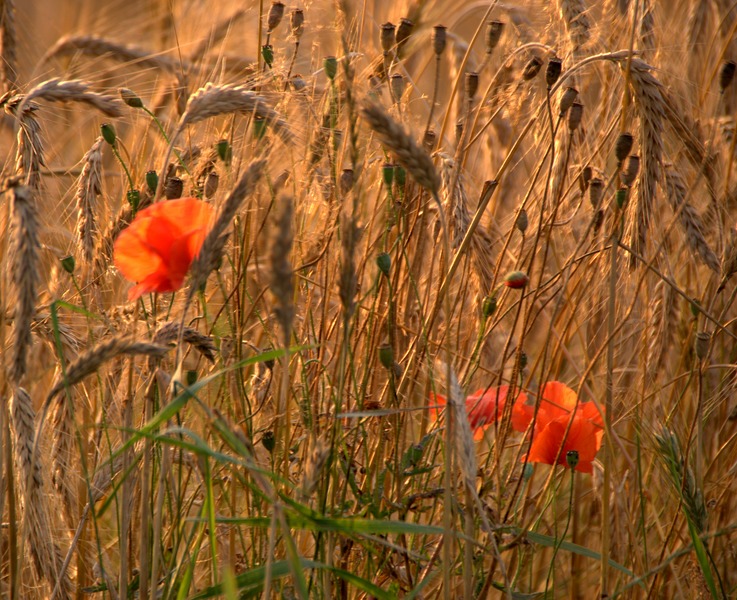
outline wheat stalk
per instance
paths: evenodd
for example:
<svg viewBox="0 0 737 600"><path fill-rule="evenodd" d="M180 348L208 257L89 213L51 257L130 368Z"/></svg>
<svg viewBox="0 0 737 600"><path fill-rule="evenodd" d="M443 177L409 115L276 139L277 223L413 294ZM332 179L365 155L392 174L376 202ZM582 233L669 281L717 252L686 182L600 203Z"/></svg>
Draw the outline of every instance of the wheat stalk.
<svg viewBox="0 0 737 600"><path fill-rule="evenodd" d="M32 342L31 327L36 308L37 296L37 288L41 280L39 252L39 229L38 216L32 197L31 189L27 186L19 186L12 189L13 199L13 280L18 296L14 320L13 352L11 372L11 379L18 384L26 373L28 352Z"/></svg>
<svg viewBox="0 0 737 600"><path fill-rule="evenodd" d="M24 108L34 100L39 99L55 102L79 102L88 104L110 117L116 118L123 115L123 103L114 96L100 94L90 90L90 84L80 80L63 80L59 78L53 78L37 85L24 95L20 103L18 111L22 114Z"/></svg>
<svg viewBox="0 0 737 600"><path fill-rule="evenodd" d="M187 62L154 54L146 50L122 44L96 36L77 36L71 35L60 38L44 55L42 62L45 62L53 58L70 54L80 54L95 57L108 57L119 62L131 63L145 69L152 68L175 73L185 70L189 70L191 66Z"/></svg>
<svg viewBox="0 0 737 600"><path fill-rule="evenodd" d="M54 530L51 519L51 510L48 503L48 496L44 493L43 462L35 440L34 415L31 398L23 388L16 388L11 401L10 414L14 437L15 460L18 471L19 487L23 501L25 530L29 539L28 545L34 567L39 578L45 578L52 587L56 586L51 598L60 600L72 597L72 586L66 571L61 569L63 562L63 555L50 534Z"/></svg>
<svg viewBox="0 0 737 600"><path fill-rule="evenodd" d="M685 234L688 245L692 252L706 265L713 271L718 274L720 273L720 262L716 255L709 245L703 234L703 225L695 208L686 201L687 187L680 173L671 165L666 165L664 171L664 177L667 197L675 214Z"/></svg>
<svg viewBox="0 0 737 600"><path fill-rule="evenodd" d="M84 164L75 195L75 201L78 209L77 228L77 235L82 248L83 257L87 265L91 265L93 261L98 230L95 215L95 205L98 197L102 192L102 151L104 140L100 135L83 158Z"/></svg>
<svg viewBox="0 0 737 600"><path fill-rule="evenodd" d="M1 37L0 42L2 46L0 71L2 75L4 86L6 92L16 88L18 75L17 66L17 46L15 20L15 7L14 0L2 0L0 7L1 31Z"/></svg>
<svg viewBox="0 0 737 600"><path fill-rule="evenodd" d="M128 337L117 336L100 343L84 352L78 359L67 366L66 375L57 379L47 396L44 406L48 406L55 396L66 388L71 387L98 370L105 363L121 355L136 355L140 354L155 357L162 357L169 349L165 346L137 341Z"/></svg>
<svg viewBox="0 0 737 600"><path fill-rule="evenodd" d="M363 108L361 112L370 127L377 135L382 144L394 153L398 162L407 170L417 183L435 195L437 195L441 182L431 159L415 142L407 133L402 126L392 118L378 105L374 103L368 103Z"/></svg>
<svg viewBox="0 0 737 600"><path fill-rule="evenodd" d="M251 163L227 198L206 238L205 239L198 255L191 265L192 278L188 301L192 298L194 294L206 281L210 273L219 263L228 235L228 229L245 198L253 194L266 164L266 160L256 160Z"/></svg>

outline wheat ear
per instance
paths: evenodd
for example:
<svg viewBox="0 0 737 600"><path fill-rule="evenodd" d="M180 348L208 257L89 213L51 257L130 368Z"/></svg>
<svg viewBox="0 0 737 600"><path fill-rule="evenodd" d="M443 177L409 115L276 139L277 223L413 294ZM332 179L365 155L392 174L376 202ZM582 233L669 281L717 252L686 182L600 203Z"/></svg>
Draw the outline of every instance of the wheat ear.
<svg viewBox="0 0 737 600"><path fill-rule="evenodd" d="M96 198L102 193L102 151L104 140L100 135L84 156L83 160L84 164L75 195L75 200L78 210L77 233L86 265L91 265L94 258L96 239L98 231L95 213Z"/></svg>

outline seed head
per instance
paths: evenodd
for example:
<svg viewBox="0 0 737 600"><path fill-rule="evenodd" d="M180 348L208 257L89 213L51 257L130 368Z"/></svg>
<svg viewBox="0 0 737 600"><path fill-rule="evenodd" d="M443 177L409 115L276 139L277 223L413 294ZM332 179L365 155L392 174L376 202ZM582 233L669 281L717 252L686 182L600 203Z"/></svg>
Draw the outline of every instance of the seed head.
<svg viewBox="0 0 737 600"><path fill-rule="evenodd" d="M166 179L164 187L164 194L168 201L169 200L177 199L182 197L183 189L183 181L178 177L173 176Z"/></svg>
<svg viewBox="0 0 737 600"><path fill-rule="evenodd" d="M437 137L436 132L432 129L428 129L425 133L423 139L423 145L426 150L430 153L434 149Z"/></svg>
<svg viewBox="0 0 737 600"><path fill-rule="evenodd" d="M267 27L269 33L273 31L280 23L283 17L285 8L284 4L278 0L274 0L271 4L267 19Z"/></svg>
<svg viewBox="0 0 737 600"><path fill-rule="evenodd" d="M640 158L638 155L629 155L626 168L621 171L620 176L622 184L628 187L632 186L639 172Z"/></svg>
<svg viewBox="0 0 737 600"><path fill-rule="evenodd" d="M443 54L446 47L447 37L447 28L442 25L436 25L433 29L433 33L432 37L433 47L434 52L438 57Z"/></svg>
<svg viewBox="0 0 737 600"><path fill-rule="evenodd" d="M582 170L579 180L579 186L583 194L588 188L590 182L592 178L592 167L588 165Z"/></svg>
<svg viewBox="0 0 737 600"><path fill-rule="evenodd" d="M523 71L522 77L524 81L528 81L534 78L539 72L541 68L542 64L542 60L537 56L533 56L526 65Z"/></svg>
<svg viewBox="0 0 737 600"><path fill-rule="evenodd" d="M568 119L567 123L571 133L575 131L578 127L580 125L583 113L583 105L578 102L574 102L571 106L568 112Z"/></svg>
<svg viewBox="0 0 737 600"><path fill-rule="evenodd" d="M549 58L548 64L546 70L546 82L548 89L552 88L552 87L557 81L561 74L562 70L562 62L560 58L556 57Z"/></svg>
<svg viewBox="0 0 737 600"><path fill-rule="evenodd" d="M520 232L524 234L529 224L528 215L525 209L521 208L519 212L515 221L515 225Z"/></svg>
<svg viewBox="0 0 737 600"><path fill-rule="evenodd" d="M381 25L380 36L380 41L383 52L387 53L391 50L395 43L395 25L390 22L386 22Z"/></svg>
<svg viewBox="0 0 737 600"><path fill-rule="evenodd" d="M604 183L600 178L594 178L590 180L588 188L589 194L589 200L593 208L597 210L600 205L601 199L603 193Z"/></svg>
<svg viewBox="0 0 737 600"><path fill-rule="evenodd" d="M620 164L627 158L633 146L634 138L630 133L625 132L618 136L615 146L615 155L618 162Z"/></svg>
<svg viewBox="0 0 737 600"><path fill-rule="evenodd" d="M469 100L473 100L475 96L478 89L479 81L479 76L477 72L467 72L465 75L465 92L466 96Z"/></svg>
<svg viewBox="0 0 737 600"><path fill-rule="evenodd" d="M150 194L155 194L158 184L158 173L154 170L148 170L145 175L146 185Z"/></svg>
<svg viewBox="0 0 737 600"><path fill-rule="evenodd" d="M486 50L487 54L491 54L499 42L505 25L503 22L496 20L492 20L487 23L486 35L485 39L486 43Z"/></svg>
<svg viewBox="0 0 737 600"><path fill-rule="evenodd" d="M559 106L559 113L561 117L567 112L572 105L576 99L578 95L578 90L573 87L567 87L562 94Z"/></svg>
<svg viewBox="0 0 737 600"><path fill-rule="evenodd" d="M719 82L720 92L724 92L727 87L729 87L733 80L737 69L737 64L733 61L730 60L723 63L719 75Z"/></svg>
<svg viewBox="0 0 737 600"><path fill-rule="evenodd" d="M703 361L706 357L708 353L711 336L708 332L701 332L697 333L696 339L695 346L696 353L698 358Z"/></svg>
<svg viewBox="0 0 737 600"><path fill-rule="evenodd" d="M342 170L340 178L340 191L343 196L347 195L353 187L354 183L354 170L347 168Z"/></svg>
<svg viewBox="0 0 737 600"><path fill-rule="evenodd" d="M391 76L390 81L393 97L396 102L400 102L406 87L405 79L400 73L396 73Z"/></svg>
<svg viewBox="0 0 737 600"><path fill-rule="evenodd" d="M299 40L303 34L304 12L301 8L296 8L291 11L290 18L290 27L292 36Z"/></svg>
<svg viewBox="0 0 737 600"><path fill-rule="evenodd" d="M397 50L401 51L407 42L411 35L414 27L414 22L407 18L401 18L398 27L396 28L395 41L397 46Z"/></svg>

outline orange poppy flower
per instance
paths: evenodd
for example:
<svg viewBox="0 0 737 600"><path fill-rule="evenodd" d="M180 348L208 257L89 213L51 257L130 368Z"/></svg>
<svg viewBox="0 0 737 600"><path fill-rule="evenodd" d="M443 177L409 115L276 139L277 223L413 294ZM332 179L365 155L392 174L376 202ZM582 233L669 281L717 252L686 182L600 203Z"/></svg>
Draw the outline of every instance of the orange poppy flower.
<svg viewBox="0 0 737 600"><path fill-rule="evenodd" d="M603 436L604 426L601 414L593 402L577 402L577 394L561 382L554 381L544 384L542 391L542 401L539 407L531 444L526 460L532 462L567 465L566 453L573 450L578 451L579 459L575 470L592 474L592 464L601 445ZM512 414L512 423L515 430L525 432L529 426L534 414L534 405L528 404L526 400L518 399L515 403ZM572 417L573 421L567 436L564 435Z"/></svg>
<svg viewBox="0 0 737 600"><path fill-rule="evenodd" d="M486 429L502 416L509 391L509 386L503 384L502 386L479 390L466 398L466 410L471 428L474 432L474 438L478 440L482 439ZM435 394L430 397L438 405L445 406L447 402L446 396ZM431 413L432 419L438 419L440 409L434 408ZM526 395L519 391L518 400L526 401Z"/></svg>
<svg viewBox="0 0 737 600"><path fill-rule="evenodd" d="M175 291L181 287L190 265L199 252L206 236L213 213L212 206L195 198L184 198L154 204L138 213L130 225L120 233L114 244L114 264L125 278L136 283L128 294L129 300L135 300L145 293Z"/></svg>

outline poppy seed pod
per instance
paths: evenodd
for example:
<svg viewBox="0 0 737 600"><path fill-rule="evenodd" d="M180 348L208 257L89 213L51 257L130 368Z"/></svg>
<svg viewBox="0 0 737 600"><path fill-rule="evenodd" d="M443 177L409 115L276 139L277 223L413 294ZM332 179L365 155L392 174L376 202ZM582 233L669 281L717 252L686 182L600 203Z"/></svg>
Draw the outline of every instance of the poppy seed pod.
<svg viewBox="0 0 737 600"><path fill-rule="evenodd" d="M386 22L381 25L380 36L380 41L383 52L387 53L391 50L395 43L395 25L390 22Z"/></svg>
<svg viewBox="0 0 737 600"><path fill-rule="evenodd" d="M695 345L696 354L699 359L703 361L706 357L708 353L711 336L708 332L701 332L697 333Z"/></svg>
<svg viewBox="0 0 737 600"><path fill-rule="evenodd" d="M601 179L597 178L592 178L589 183L588 189L589 193L589 200L591 204L594 209L598 209L601 199L603 193L604 183Z"/></svg>
<svg viewBox="0 0 737 600"><path fill-rule="evenodd" d="M486 43L486 53L491 54L499 42L504 28L504 23L497 20L492 20L487 23L486 35L485 39Z"/></svg>
<svg viewBox="0 0 737 600"><path fill-rule="evenodd" d="M529 224L528 215L525 209L521 208L517 216L515 221L515 225L520 232L524 234Z"/></svg>
<svg viewBox="0 0 737 600"><path fill-rule="evenodd" d="M354 182L354 173L353 169L346 168L342 170L340 178L340 191L342 195L346 195L353 188Z"/></svg>
<svg viewBox="0 0 737 600"><path fill-rule="evenodd" d="M433 29L432 40L434 53L438 56L442 55L445 49L447 40L447 28L442 25L436 25Z"/></svg>
<svg viewBox="0 0 737 600"><path fill-rule="evenodd" d="M394 363L394 355L393 350L391 344L385 343L380 345L378 349L378 353L380 362L386 369L392 368Z"/></svg>
<svg viewBox="0 0 737 600"><path fill-rule="evenodd" d="M583 194L588 188L590 182L592 178L593 171L591 166L587 165L582 171L579 180L579 186Z"/></svg>
<svg viewBox="0 0 737 600"><path fill-rule="evenodd" d="M566 453L566 461L568 468L575 469L579 462L579 452L576 450L568 450Z"/></svg>
<svg viewBox="0 0 737 600"><path fill-rule="evenodd" d="M559 106L559 115L562 117L569 109L572 105L576 99L578 95L578 90L573 87L566 87L562 95Z"/></svg>
<svg viewBox="0 0 737 600"><path fill-rule="evenodd" d="M479 83L479 77L478 73L474 72L467 72L465 75L465 93L467 98L471 100L474 98L477 92Z"/></svg>
<svg viewBox="0 0 737 600"><path fill-rule="evenodd" d="M216 171L211 171L206 177L203 191L204 197L209 199L213 197L217 191L219 186L219 176Z"/></svg>
<svg viewBox="0 0 737 600"><path fill-rule="evenodd" d="M428 129L425 133L423 139L423 145L426 150L430 152L434 149L436 141L437 135L433 129Z"/></svg>
<svg viewBox="0 0 737 600"><path fill-rule="evenodd" d="M164 194L168 201L169 200L177 199L182 197L183 189L183 181L178 177L170 177L166 179L164 187Z"/></svg>
<svg viewBox="0 0 737 600"><path fill-rule="evenodd" d="M401 99L406 88L405 81L404 77L400 73L396 73L391 76L390 82L393 97L398 103Z"/></svg>
<svg viewBox="0 0 737 600"><path fill-rule="evenodd" d="M261 441L265 449L271 454L274 450L276 445L276 441L275 436L273 431L266 431L262 436Z"/></svg>
<svg viewBox="0 0 737 600"><path fill-rule="evenodd" d="M618 162L620 164L627 158L633 146L634 140L633 136L629 133L626 132L619 135L615 144L615 155Z"/></svg>
<svg viewBox="0 0 737 600"><path fill-rule="evenodd" d="M391 267L391 258L389 254L383 252L378 255L376 259L376 263L379 269L383 275L388 277Z"/></svg>
<svg viewBox="0 0 737 600"><path fill-rule="evenodd" d="M278 0L276 0L271 4L267 19L267 24L268 32L272 32L280 23L283 17L285 8L284 4Z"/></svg>
<svg viewBox="0 0 737 600"><path fill-rule="evenodd" d="M303 9L296 8L291 11L290 18L290 27L292 36L298 39L300 38L303 32L304 14Z"/></svg>
<svg viewBox="0 0 737 600"><path fill-rule="evenodd" d="M622 184L628 187L632 186L639 172L640 158L638 155L630 155L628 158L626 168L621 171L620 176Z"/></svg>
<svg viewBox="0 0 737 600"><path fill-rule="evenodd" d="M395 165L394 179L395 185L399 187L399 188L403 188L406 182L406 170L400 165Z"/></svg>
<svg viewBox="0 0 737 600"><path fill-rule="evenodd" d="M116 133L114 128L112 124L108 123L101 124L101 134L104 139L109 145L114 146L116 142Z"/></svg>
<svg viewBox="0 0 737 600"><path fill-rule="evenodd" d="M723 63L719 75L719 84L720 92L723 93L726 88L731 84L734 78L737 68L737 64L733 61L730 60Z"/></svg>
<svg viewBox="0 0 737 600"><path fill-rule="evenodd" d="M553 57L548 60L548 64L546 70L546 83L548 88L552 88L552 87L557 81L561 74L562 70L562 62L560 58L556 57Z"/></svg>
<svg viewBox="0 0 737 600"><path fill-rule="evenodd" d="M486 296L483 300L482 307L482 313L485 318L488 318L493 315L496 310L497 306L497 299L495 295L490 296Z"/></svg>
<svg viewBox="0 0 737 600"><path fill-rule="evenodd" d="M568 112L568 118L567 123L569 128L571 132L575 131L579 126L581 122L583 113L583 105L575 101L571 106Z"/></svg>
<svg viewBox="0 0 737 600"><path fill-rule="evenodd" d="M414 27L414 22L407 18L401 18L399 24L396 29L395 40L398 51L401 51L407 42L411 35Z"/></svg>
<svg viewBox="0 0 737 600"><path fill-rule="evenodd" d="M391 163L383 163L382 168L382 179L384 184L387 188L391 188L393 183L394 173L394 165Z"/></svg>
<svg viewBox="0 0 737 600"><path fill-rule="evenodd" d="M74 273L76 264L74 256L69 255L61 259L61 263L63 268L67 273L72 274Z"/></svg>
<svg viewBox="0 0 737 600"><path fill-rule="evenodd" d="M543 64L541 59L537 56L533 56L528 62L525 67L523 71L522 77L524 81L528 81L534 78L539 72Z"/></svg>

